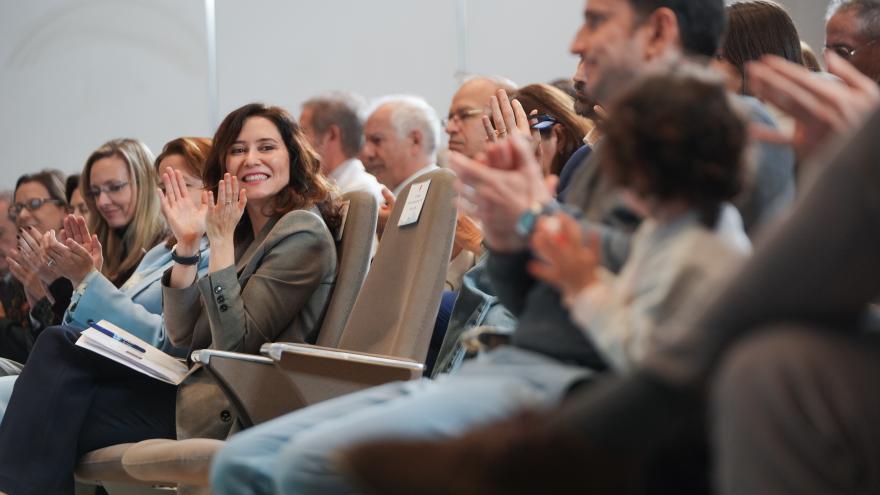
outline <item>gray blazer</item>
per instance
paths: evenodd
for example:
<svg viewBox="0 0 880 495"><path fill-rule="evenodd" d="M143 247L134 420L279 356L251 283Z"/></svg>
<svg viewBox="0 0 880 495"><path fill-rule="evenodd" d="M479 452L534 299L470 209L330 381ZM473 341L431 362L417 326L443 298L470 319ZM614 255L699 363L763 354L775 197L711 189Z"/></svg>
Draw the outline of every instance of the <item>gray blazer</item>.
<svg viewBox="0 0 880 495"><path fill-rule="evenodd" d="M236 265L208 274L189 287L177 290L168 286L170 269L163 278L163 294L164 316L168 335L173 344L194 350L206 348L258 354L261 344L278 340L314 343L335 281L337 260L333 238L317 209L292 211L268 223L252 242L239 242L236 251ZM182 438L194 436L224 437L232 422L226 398L197 365L178 390L177 411L178 436Z"/></svg>

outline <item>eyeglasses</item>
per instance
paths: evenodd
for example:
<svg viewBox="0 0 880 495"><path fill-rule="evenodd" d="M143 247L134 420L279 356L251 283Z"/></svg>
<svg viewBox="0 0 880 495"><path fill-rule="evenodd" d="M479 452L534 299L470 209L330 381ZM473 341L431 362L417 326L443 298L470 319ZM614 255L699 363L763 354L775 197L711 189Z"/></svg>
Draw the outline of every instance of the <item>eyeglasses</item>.
<svg viewBox="0 0 880 495"><path fill-rule="evenodd" d="M451 112L448 116L441 121L444 127L445 127L451 122L458 124L463 122L472 117L484 114L484 110L477 108L471 108L469 109L462 109L455 112Z"/></svg>
<svg viewBox="0 0 880 495"><path fill-rule="evenodd" d="M851 60L857 53L857 52L864 48L872 45L876 43L878 39L873 39L858 47L852 48L844 44L825 45L824 49L827 51L832 51L845 60Z"/></svg>
<svg viewBox="0 0 880 495"><path fill-rule="evenodd" d="M84 196L92 199L96 199L100 196L102 192L107 194L110 196L116 195L126 187L130 185L130 182L121 182L117 183L112 183L101 186L94 186L84 192Z"/></svg>
<svg viewBox="0 0 880 495"><path fill-rule="evenodd" d="M63 205L64 201L58 199L46 198L34 198L22 203L15 203L8 208L7 212L10 219L14 220L18 217L22 210L26 208L29 211L35 211L42 207L44 204L49 203Z"/></svg>
<svg viewBox="0 0 880 495"><path fill-rule="evenodd" d="M546 138L552 132L552 128L561 122L558 119L551 115L547 114L540 114L536 115L528 116L531 123L530 128L540 131L541 136Z"/></svg>

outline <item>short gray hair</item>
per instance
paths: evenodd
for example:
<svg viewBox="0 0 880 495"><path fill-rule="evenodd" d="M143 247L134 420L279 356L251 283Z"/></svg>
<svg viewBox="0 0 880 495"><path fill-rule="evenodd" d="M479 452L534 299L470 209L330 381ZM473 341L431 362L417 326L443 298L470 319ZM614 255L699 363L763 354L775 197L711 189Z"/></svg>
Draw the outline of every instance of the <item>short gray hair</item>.
<svg viewBox="0 0 880 495"><path fill-rule="evenodd" d="M424 138L424 149L432 160L436 160L436 151L441 139L441 130L440 121L436 111L430 106L424 98L412 95L392 95L379 98L372 103L370 111L371 114L381 107L389 105L391 109L390 120L398 135L403 138L413 131L418 130Z"/></svg>
<svg viewBox="0 0 880 495"><path fill-rule="evenodd" d="M860 34L864 36L875 37L880 35L880 0L832 0L828 8L826 15L826 22L839 12L853 10L856 14L860 22Z"/></svg>
<svg viewBox="0 0 880 495"><path fill-rule="evenodd" d="M361 96L347 92L334 91L322 94L307 100L302 106L303 110L311 108L312 114L311 125L316 135L320 136L327 132L332 125L336 125L340 130L342 150L345 155L350 158L358 154L363 145L363 127L364 123L363 112L365 101Z"/></svg>

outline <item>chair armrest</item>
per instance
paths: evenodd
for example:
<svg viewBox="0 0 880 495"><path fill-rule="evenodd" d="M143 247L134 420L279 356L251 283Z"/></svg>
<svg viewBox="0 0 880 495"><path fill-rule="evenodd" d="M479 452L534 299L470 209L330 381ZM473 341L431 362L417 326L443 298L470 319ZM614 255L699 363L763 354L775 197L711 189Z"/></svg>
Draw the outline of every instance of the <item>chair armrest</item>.
<svg viewBox="0 0 880 495"><path fill-rule="evenodd" d="M302 397L308 404L312 404L349 393L394 381L406 381L421 377L424 368L424 364L410 360L357 352L340 350L304 344L272 343L265 348L266 353L274 360L277 367L284 370Z"/></svg>
<svg viewBox="0 0 880 495"><path fill-rule="evenodd" d="M272 359L262 356L224 351L205 349L192 352L192 360L200 364L210 373L236 410L240 423L244 429L290 412L303 406L304 402L287 378L273 363Z"/></svg>

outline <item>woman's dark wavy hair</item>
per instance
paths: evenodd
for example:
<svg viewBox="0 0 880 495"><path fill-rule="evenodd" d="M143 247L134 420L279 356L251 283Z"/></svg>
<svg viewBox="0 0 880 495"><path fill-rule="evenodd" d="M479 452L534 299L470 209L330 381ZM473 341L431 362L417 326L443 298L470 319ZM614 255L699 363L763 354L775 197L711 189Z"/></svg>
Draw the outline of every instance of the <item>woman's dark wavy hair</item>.
<svg viewBox="0 0 880 495"><path fill-rule="evenodd" d="M217 185L226 172L226 161L229 150L238 137L247 119L254 117L263 117L273 123L277 129L288 152L290 165L289 182L275 197L273 203L266 206L272 210L265 213L271 216L281 215L295 209L307 209L316 205L331 232L335 236L341 224L340 204L333 198L334 187L320 171L320 159L308 142L301 129L288 112L278 107L265 105L261 103L252 103L243 106L230 113L219 126L213 140L214 145L207 159L204 182L217 197ZM243 232L244 225L249 228L250 221L245 214L239 224L238 231Z"/></svg>
<svg viewBox="0 0 880 495"><path fill-rule="evenodd" d="M720 77L701 68L686 66L665 73L648 75L624 91L609 108L610 117L606 123L604 152L608 159L603 162L614 181L621 186L630 188L642 196L664 201L683 199L700 212L701 222L708 228L715 227L722 203L734 197L740 190L742 182L742 165L747 137L745 121L728 94Z"/></svg>

